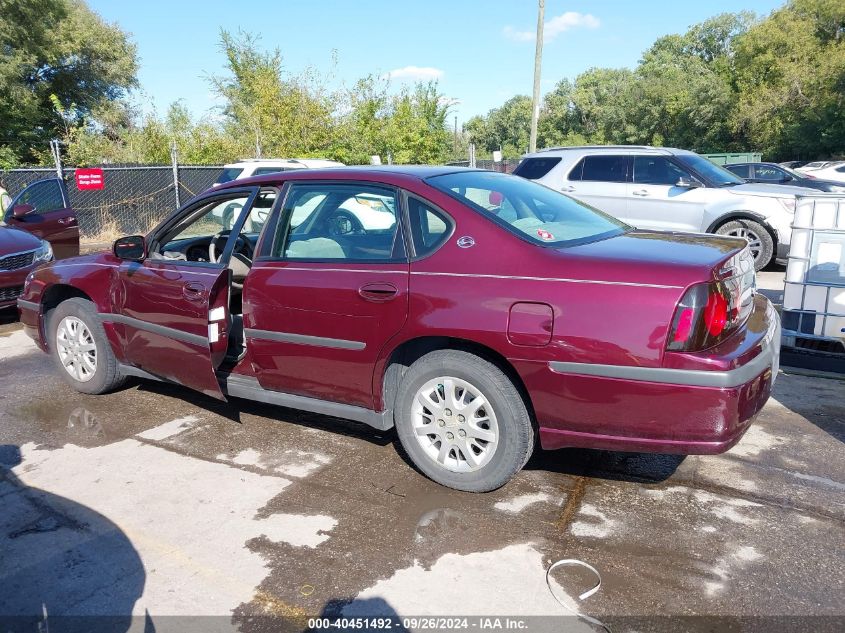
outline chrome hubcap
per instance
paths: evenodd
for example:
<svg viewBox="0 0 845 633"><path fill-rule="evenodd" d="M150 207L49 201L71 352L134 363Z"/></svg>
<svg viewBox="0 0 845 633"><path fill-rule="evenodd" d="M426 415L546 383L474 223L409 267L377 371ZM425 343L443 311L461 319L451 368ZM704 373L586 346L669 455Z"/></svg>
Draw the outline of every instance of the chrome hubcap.
<svg viewBox="0 0 845 633"><path fill-rule="evenodd" d="M490 461L498 445L499 433L495 412L488 400L477 387L466 381L455 377L437 377L425 383L416 393L412 408L412 423L416 439L427 455L440 466L452 472L470 472L482 468Z"/></svg>
<svg viewBox="0 0 845 633"><path fill-rule="evenodd" d="M56 335L57 350L60 361L67 372L77 381L86 382L94 376L97 366L97 360L96 345L89 329L83 321L76 317L68 316L59 323Z"/></svg>
<svg viewBox="0 0 845 633"><path fill-rule="evenodd" d="M753 257L757 260L762 251L762 242L760 238L755 232L744 227L729 230L725 235L742 238L746 240Z"/></svg>

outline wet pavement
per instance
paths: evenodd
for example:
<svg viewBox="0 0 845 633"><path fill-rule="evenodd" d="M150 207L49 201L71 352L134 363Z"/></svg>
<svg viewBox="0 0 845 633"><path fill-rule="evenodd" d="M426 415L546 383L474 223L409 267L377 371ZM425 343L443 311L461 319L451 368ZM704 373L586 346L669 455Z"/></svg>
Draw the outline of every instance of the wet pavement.
<svg viewBox="0 0 845 633"><path fill-rule="evenodd" d="M71 390L19 329L9 323L0 334L0 616L117 615L110 630L160 630L168 615L213 615L242 631L280 630L276 616L298 631L315 615L567 615L546 586L545 569L559 558L578 558L598 569L604 584L598 593L580 605L574 597L592 586L592 576L567 567L554 573L552 585L564 603L615 625L613 631L648 630L643 621L621 620L659 615L796 616L845 616L845 381L781 373L772 399L741 443L724 456L690 457L569 450L536 454L512 483L493 493L474 495L444 489L417 474L402 455L394 436L341 420L241 401L226 405L171 385L139 381L107 396L86 396ZM584 623L568 621L573 630L597 630Z"/></svg>

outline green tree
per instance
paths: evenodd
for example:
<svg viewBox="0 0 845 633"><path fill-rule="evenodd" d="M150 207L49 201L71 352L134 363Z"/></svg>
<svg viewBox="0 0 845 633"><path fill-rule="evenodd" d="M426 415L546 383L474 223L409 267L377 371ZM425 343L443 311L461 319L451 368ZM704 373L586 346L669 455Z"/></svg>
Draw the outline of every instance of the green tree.
<svg viewBox="0 0 845 633"><path fill-rule="evenodd" d="M737 41L735 61L735 81L738 92L738 106L733 121L737 134L747 139L749 146L773 158L816 157L845 153L845 52L845 5L839 0L794 0L754 26Z"/></svg>
<svg viewBox="0 0 845 633"><path fill-rule="evenodd" d="M47 153L47 141L52 137L65 136L95 110L121 100L136 83L137 61L135 46L117 26L106 23L81 0L0 0L0 134L0 142L6 156L13 155L21 161L35 161Z"/></svg>
<svg viewBox="0 0 845 633"><path fill-rule="evenodd" d="M490 110L485 117L474 117L466 122L464 128L471 140L481 150L488 152L496 151L501 149L505 157L518 157L527 151L529 142L532 104L531 96L519 95L508 99L501 107Z"/></svg>

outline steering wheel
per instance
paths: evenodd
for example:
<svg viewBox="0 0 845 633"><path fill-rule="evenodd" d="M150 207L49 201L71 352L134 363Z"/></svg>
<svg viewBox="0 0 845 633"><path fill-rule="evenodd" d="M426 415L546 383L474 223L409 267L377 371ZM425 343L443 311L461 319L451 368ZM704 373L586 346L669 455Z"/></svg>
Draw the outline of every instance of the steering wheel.
<svg viewBox="0 0 845 633"><path fill-rule="evenodd" d="M328 234L334 237L355 234L364 234L364 228L360 220L351 213L341 210L329 216L325 221Z"/></svg>
<svg viewBox="0 0 845 633"><path fill-rule="evenodd" d="M244 279L248 273L254 257L254 246L247 238L239 234L236 239L231 259L228 267L233 271L232 282L232 286L238 289L243 289L243 283L235 280L238 278ZM214 235L209 242L209 261L216 263L220 260L225 243L229 238L230 230L223 230Z"/></svg>

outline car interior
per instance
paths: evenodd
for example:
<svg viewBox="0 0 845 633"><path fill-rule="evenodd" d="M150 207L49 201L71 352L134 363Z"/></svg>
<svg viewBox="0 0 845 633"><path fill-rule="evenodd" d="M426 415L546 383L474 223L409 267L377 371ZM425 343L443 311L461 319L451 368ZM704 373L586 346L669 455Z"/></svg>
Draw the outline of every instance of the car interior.
<svg viewBox="0 0 845 633"><path fill-rule="evenodd" d="M397 239L396 198L394 191L360 185L294 185L291 189L270 249L271 257L312 261L390 261L405 254L402 239ZM155 260L198 262L219 262L233 229L239 224L249 199L249 193L239 193L223 199L216 198L199 207L168 229L149 245L149 258ZM237 362L245 353L242 312L242 293L244 283L254 260L258 239L276 201L278 193L274 188L259 192L239 233L235 238L232 254L227 265L231 273L229 308L229 348L225 362Z"/></svg>

